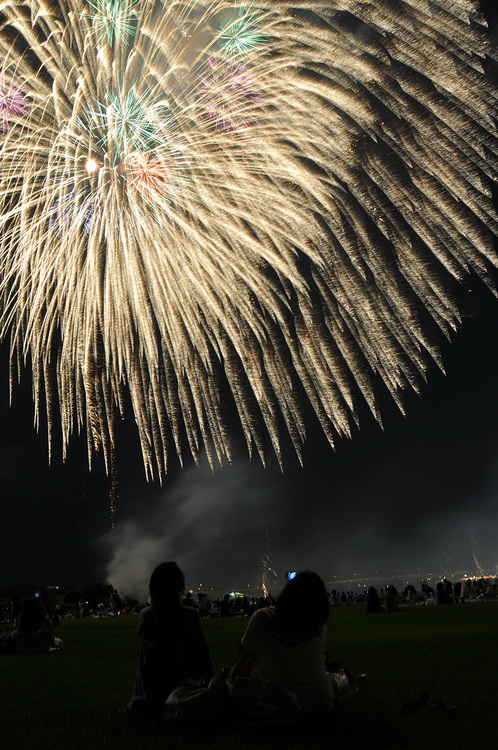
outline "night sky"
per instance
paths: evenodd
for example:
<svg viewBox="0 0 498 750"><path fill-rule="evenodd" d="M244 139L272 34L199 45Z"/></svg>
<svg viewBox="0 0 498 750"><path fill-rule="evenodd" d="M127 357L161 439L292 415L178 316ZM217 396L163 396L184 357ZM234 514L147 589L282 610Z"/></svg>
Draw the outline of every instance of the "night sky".
<svg viewBox="0 0 498 750"><path fill-rule="evenodd" d="M26 371L9 408L7 348L0 350L0 587L31 581L44 585L82 585L95 580L109 580L123 593L144 596L151 569L163 559L175 559L184 570L189 586L222 589L260 585L263 569L262 558L269 551L281 581L286 570L312 567L328 581L378 576L385 584L397 575L477 573L476 561L490 572L498 567L498 299L480 283L472 279L456 291L461 301L462 325L449 341L439 336L446 374L432 366L419 394L405 393L406 417L401 414L389 395L379 386L384 425L382 430L364 406L359 406L361 430L354 430L352 440L338 439L332 451L311 411L307 415L308 432L302 469L284 437L284 471L269 450L265 469L256 458L250 461L239 430L233 429L234 463L211 472L204 459L198 469L188 459L181 470L175 460L162 485L146 482L133 417L130 412L121 426L117 454L117 510L112 530L109 494L111 485L99 456L89 473L84 436L72 439L66 464L62 462L60 446L55 446L52 466L48 466L46 428L43 419L39 434L34 431L30 376Z"/></svg>

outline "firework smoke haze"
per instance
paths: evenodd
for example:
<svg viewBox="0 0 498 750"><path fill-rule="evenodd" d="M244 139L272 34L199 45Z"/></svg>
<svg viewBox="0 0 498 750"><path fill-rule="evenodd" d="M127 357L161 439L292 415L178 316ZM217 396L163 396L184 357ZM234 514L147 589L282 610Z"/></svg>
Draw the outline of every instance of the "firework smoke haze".
<svg viewBox="0 0 498 750"><path fill-rule="evenodd" d="M363 397L380 420L373 385L379 377L401 406L400 393L407 385L417 389L431 357L439 361L428 320L447 332L459 322L449 282L473 272L489 285L496 260L492 236L498 232L490 185L498 176L498 91L486 71L489 60L497 59L478 3L471 0L380 0L372 4L353 0L168 2L115 0L1 0L0 5L1 82L16 82L10 96L2 84L3 129L0 152L0 320L2 337L11 339L12 379L29 360L37 419L45 401L50 435L60 419L64 447L75 429L87 429L89 456L102 447L108 463L114 440L114 416L124 410L125 389L129 389L148 476L165 472L170 452L198 454L204 445L212 462L231 457L221 394L230 387L249 449L264 453L264 425L279 456L279 428L284 423L298 453L304 436L303 393L310 401L329 440L349 433L357 398Z"/></svg>

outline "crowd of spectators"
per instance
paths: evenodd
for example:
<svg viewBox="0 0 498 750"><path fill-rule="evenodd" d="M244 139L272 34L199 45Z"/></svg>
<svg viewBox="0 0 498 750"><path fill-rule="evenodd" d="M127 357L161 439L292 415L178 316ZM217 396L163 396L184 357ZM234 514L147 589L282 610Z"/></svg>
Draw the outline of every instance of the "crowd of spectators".
<svg viewBox="0 0 498 750"><path fill-rule="evenodd" d="M366 613L383 612L393 612L398 611L400 605L414 605L461 604L467 602L481 602L487 600L494 600L498 598L498 579L491 577L464 579L454 581L444 578L433 585L426 581L421 581L418 589L412 584L408 584L399 593L392 583L378 589L373 584L367 588L357 592L332 590L330 594L330 607L336 607L364 603Z"/></svg>
<svg viewBox="0 0 498 750"><path fill-rule="evenodd" d="M330 608L364 604L367 612L385 611L390 612L397 611L400 606L476 602L498 599L498 579L489 577L451 581L445 578L436 583L421 581L418 587L408 583L399 593L393 583L378 588L372 585L357 591L332 588L328 593ZM70 604L53 602L48 591L36 596L55 628L61 618L107 617L121 615L138 614L147 604L121 597L114 588L108 601L100 602L80 599ZM269 593L260 596L229 594L212 598L205 592L187 592L182 600L183 605L196 608L202 618L251 616L256 610L273 605L275 598ZM15 630L25 602L33 597L14 595L10 603L0 603L0 632Z"/></svg>

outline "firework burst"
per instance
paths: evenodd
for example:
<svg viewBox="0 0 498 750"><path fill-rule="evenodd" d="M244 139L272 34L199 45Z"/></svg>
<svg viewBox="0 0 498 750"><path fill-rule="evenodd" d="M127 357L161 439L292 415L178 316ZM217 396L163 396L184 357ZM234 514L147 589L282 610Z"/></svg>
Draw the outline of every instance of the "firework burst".
<svg viewBox="0 0 498 750"><path fill-rule="evenodd" d="M430 318L446 333L457 325L459 314L448 283L473 271L487 283L496 260L492 243L498 227L488 183L498 176L497 89L487 72L485 55L497 57L476 1L470 0L380 0L374 4L351 0L259 0L252 2L183 0L5 0L0 7L0 104L3 132L0 149L0 332L10 340L13 378L28 358L31 364L36 417L46 402L50 435L60 422L65 448L73 431L87 428L89 455L102 448L109 467L115 439L113 414L123 413L125 389L129 389L148 475L165 472L170 452L197 454L204 445L212 462L231 456L221 394L231 390L249 448L264 455L264 426L278 455L280 429L286 427L298 453L305 434L301 398L308 397L330 441L350 433L358 399L364 397L377 418L376 388L381 379L400 405L402 388L418 388L430 358L440 359L424 321Z"/></svg>
<svg viewBox="0 0 498 750"><path fill-rule="evenodd" d="M88 236L94 211L92 206L84 203L83 206L78 207L76 201L74 190L70 190L68 194L60 198L57 198L53 206L49 208L47 212L48 216L47 229L55 230L62 234L66 233L71 226L77 226ZM98 167L97 163L88 165L87 162L87 169L96 171Z"/></svg>
<svg viewBox="0 0 498 750"><path fill-rule="evenodd" d="M253 5L235 0L232 11L225 15L221 24L219 37L222 53L228 57L237 58L244 58L261 49L266 40L264 35L261 31L262 21L261 11L253 10Z"/></svg>
<svg viewBox="0 0 498 750"><path fill-rule="evenodd" d="M205 104L208 116L215 122L216 127L230 127L234 130L243 127L248 127L256 120L254 106L261 99L261 95L254 88L254 84L244 65L226 61L221 62L216 58L209 57L207 61L207 71L205 75L200 75L202 100Z"/></svg>
<svg viewBox="0 0 498 750"><path fill-rule="evenodd" d="M144 153L138 152L132 152L128 158L126 168L129 172L131 179L131 184L136 187L139 191L143 191L147 194L157 194L162 192L165 188L167 182L166 171L164 166L158 158L149 152Z"/></svg>
<svg viewBox="0 0 498 750"><path fill-rule="evenodd" d="M18 86L14 75L9 76L4 70L0 75L0 113L2 124L2 133L5 133L9 127L9 120L16 116L22 116L26 115L29 108L29 103L23 90Z"/></svg>
<svg viewBox="0 0 498 750"><path fill-rule="evenodd" d="M105 105L96 101L97 108L87 113L88 123L88 129L95 134L95 148L108 155L114 153L114 161L125 158L125 156L138 148L149 152L154 142L154 115L146 105L147 99L147 91L138 98L133 88L126 93L107 92Z"/></svg>
<svg viewBox="0 0 498 750"><path fill-rule="evenodd" d="M118 39L126 43L133 37L135 30L136 7L139 3L139 0L91 0L87 0L90 12L80 14L85 18L90 20L95 38L95 42L97 46L108 41L112 47Z"/></svg>

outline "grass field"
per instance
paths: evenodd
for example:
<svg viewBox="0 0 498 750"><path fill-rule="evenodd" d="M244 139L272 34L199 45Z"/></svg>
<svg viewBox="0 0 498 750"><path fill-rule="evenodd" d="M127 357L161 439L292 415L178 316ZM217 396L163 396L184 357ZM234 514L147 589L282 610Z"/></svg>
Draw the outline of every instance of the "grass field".
<svg viewBox="0 0 498 750"><path fill-rule="evenodd" d="M327 650L333 660L342 660L354 675L367 674L363 689L339 704L329 725L288 731L235 731L227 727L147 727L118 711L129 701L138 656L137 617L62 621L57 633L64 641L63 651L42 655L4 655L0 657L0 747L10 750L113 748L187 749L258 748L265 750L294 750L308 748L452 748L493 750L498 747L496 708L498 701L498 603L436 607L409 607L396 614L365 615L362 605L330 610ZM204 622L217 672L235 661L238 643L248 619L232 618ZM423 692L429 692L429 705L421 710L403 711L404 703L414 703ZM438 699L455 710L430 708Z"/></svg>

